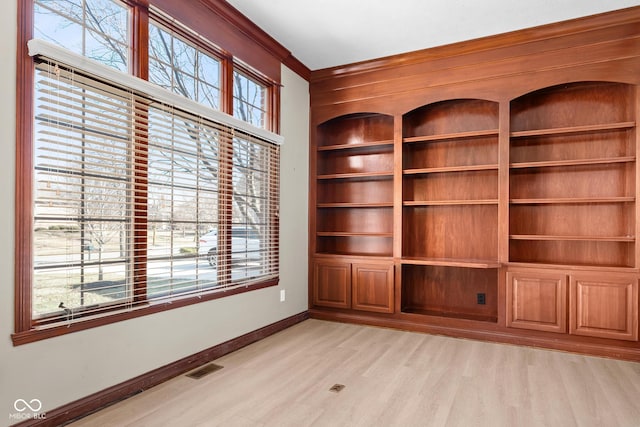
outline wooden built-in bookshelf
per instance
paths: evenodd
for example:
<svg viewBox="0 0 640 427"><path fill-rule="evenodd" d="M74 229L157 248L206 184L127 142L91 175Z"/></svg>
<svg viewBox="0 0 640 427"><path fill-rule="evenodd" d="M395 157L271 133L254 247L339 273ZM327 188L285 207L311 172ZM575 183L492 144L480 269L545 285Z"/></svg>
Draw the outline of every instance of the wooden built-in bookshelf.
<svg viewBox="0 0 640 427"><path fill-rule="evenodd" d="M312 129L310 203L310 314L315 317L554 348L640 361L639 323L640 233L640 176L637 156L640 149L640 51L629 48L630 37L640 38L640 7L616 13L492 39L424 51L312 73L311 94Z"/></svg>

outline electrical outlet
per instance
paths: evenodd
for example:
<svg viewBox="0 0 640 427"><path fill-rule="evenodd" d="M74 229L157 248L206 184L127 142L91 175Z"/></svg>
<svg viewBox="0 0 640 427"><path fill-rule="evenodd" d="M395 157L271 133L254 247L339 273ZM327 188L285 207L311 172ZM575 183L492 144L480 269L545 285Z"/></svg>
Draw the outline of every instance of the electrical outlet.
<svg viewBox="0 0 640 427"><path fill-rule="evenodd" d="M286 296L285 291L286 290L282 289L280 291L280 302L285 302Z"/></svg>
<svg viewBox="0 0 640 427"><path fill-rule="evenodd" d="M485 305L486 303L486 294L484 293L478 293L477 296L477 304L480 305Z"/></svg>

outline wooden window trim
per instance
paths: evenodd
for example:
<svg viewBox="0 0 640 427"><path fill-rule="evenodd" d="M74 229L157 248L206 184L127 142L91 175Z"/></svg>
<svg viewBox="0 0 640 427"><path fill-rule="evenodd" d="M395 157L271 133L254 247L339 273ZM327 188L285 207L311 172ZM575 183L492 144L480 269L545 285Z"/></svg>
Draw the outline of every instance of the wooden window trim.
<svg viewBox="0 0 640 427"><path fill-rule="evenodd" d="M131 311L113 313L68 324L57 324L51 327L41 326L36 329L32 318L32 278L33 266L32 227L33 209L32 205L33 191L33 121L34 107L33 103L35 70L34 61L28 54L27 42L33 37L34 7L32 0L19 1L17 6L18 20L16 67L16 159L15 212L15 268L14 333L11 338L15 346L74 332L190 305L267 287L278 285L278 279L268 279L258 283L195 296L186 297L167 302L143 301ZM137 77L148 80L148 27L149 19L158 19L149 9L149 0L123 0L131 9L131 49L130 72ZM222 112L233 113L233 78L234 62L232 57L224 51L216 51L206 46L195 37L188 37L189 41L198 41L197 45L221 59L222 72ZM267 129L275 132L279 131L279 93L279 82L267 80L267 84L270 108ZM136 226L135 252L146 253L146 237L144 227ZM135 198L146 201L146 190L136 184ZM163 23L182 36L189 36L179 26ZM135 275L147 275L143 266L136 271ZM188 26L190 22L182 22Z"/></svg>
<svg viewBox="0 0 640 427"><path fill-rule="evenodd" d="M230 82L231 87L228 88L228 92L231 96L228 113L234 115L233 104L233 72L237 71L255 81L266 88L266 108L265 129L275 133L280 133L280 84L271 80L266 76L259 73L258 71L243 63L238 61L233 61L230 73Z"/></svg>
<svg viewBox="0 0 640 427"><path fill-rule="evenodd" d="M277 286L278 281L274 279L253 285L249 288L242 287L219 292L188 297L183 299L178 299L171 302L164 302L156 304L151 303L147 303L140 307L131 311L122 312L63 325L58 325L48 328L32 329L24 331L16 331L12 336L13 345L16 346L30 343L45 339L119 322L182 307L222 298L246 292L273 286Z"/></svg>

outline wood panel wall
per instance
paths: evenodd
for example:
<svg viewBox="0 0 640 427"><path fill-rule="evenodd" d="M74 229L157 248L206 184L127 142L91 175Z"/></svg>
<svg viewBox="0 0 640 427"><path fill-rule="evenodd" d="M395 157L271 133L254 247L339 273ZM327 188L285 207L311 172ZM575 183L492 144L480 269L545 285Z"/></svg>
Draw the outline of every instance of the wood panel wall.
<svg viewBox="0 0 640 427"><path fill-rule="evenodd" d="M640 180L636 158L640 145L637 127L640 115L640 6L471 41L312 72L310 81L311 115L309 260L313 267L361 262L355 256L378 258L364 261L395 266L394 312L382 315L358 312L346 302L341 309L309 301L313 317L553 348L640 361L640 345L637 339L639 256L638 252ZM349 167L374 159L378 148L364 147L338 154L323 126L353 117L377 114L393 121L393 152L393 177L380 185L370 176L380 167L365 166L368 176L359 182ZM378 233L386 243L392 233L392 248L329 246L317 243L332 233L355 245L361 233ZM369 219L364 205L338 213L322 210L348 204L387 202L392 188L394 213ZM559 173L553 168L532 172L531 162L566 160L571 173ZM548 129L544 141L561 139L565 142L550 150L528 133ZM567 109L562 97L571 87L579 91ZM567 189L576 202L566 203L555 189ZM437 145L411 144L424 138L443 139ZM538 116L534 104L547 96L550 100ZM608 166L585 166L584 156ZM619 317L608 310L613 305L626 309ZM587 213L576 213L591 199L595 200ZM598 135L592 138L584 128L595 125ZM596 100L603 112L582 103ZM601 334L592 332L600 326L612 330ZM540 293L545 303L533 307ZM316 280L310 272L311 294ZM384 162L392 162L387 148ZM590 113L572 115L572 109ZM537 96L522 96L543 89ZM564 218L561 227L553 221ZM595 296L605 292L607 300Z"/></svg>
<svg viewBox="0 0 640 427"><path fill-rule="evenodd" d="M640 81L640 6L622 10L440 47L312 72L310 81L312 126L339 115L367 111L373 111L392 115L403 114L416 108L436 101L460 97L504 101L510 100L535 89L573 81L600 80L636 84Z"/></svg>

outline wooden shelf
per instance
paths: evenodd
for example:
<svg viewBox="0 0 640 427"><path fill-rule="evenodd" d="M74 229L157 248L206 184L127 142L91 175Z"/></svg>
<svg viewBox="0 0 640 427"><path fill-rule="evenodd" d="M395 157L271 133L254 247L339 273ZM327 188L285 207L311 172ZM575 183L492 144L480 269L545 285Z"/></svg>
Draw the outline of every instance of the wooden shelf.
<svg viewBox="0 0 640 427"><path fill-rule="evenodd" d="M393 207L393 202L384 202L377 203L379 202L369 203L350 203L347 202L343 203L318 203L316 208L382 208Z"/></svg>
<svg viewBox="0 0 640 427"><path fill-rule="evenodd" d="M570 236L548 235L510 235L509 238L513 240L549 241L592 241L615 242L635 242L635 238L631 236Z"/></svg>
<svg viewBox="0 0 640 427"><path fill-rule="evenodd" d="M603 124L561 127L557 128L541 129L511 132L510 136L513 138L529 137L534 136L542 136L557 135L581 133L588 133L600 131L604 131L633 128L635 125L635 121L627 121L625 122Z"/></svg>
<svg viewBox="0 0 640 427"><path fill-rule="evenodd" d="M578 271L582 272L586 271L601 272L633 274L639 274L640 269L628 266L598 266L591 264L576 264L572 265L553 263L520 262L516 261L510 261L504 264L505 266L513 268L543 268L553 270L560 269L570 271Z"/></svg>
<svg viewBox="0 0 640 427"><path fill-rule="evenodd" d="M455 267L476 268L484 269L495 268L499 268L502 264L495 260L462 259L431 258L408 257L404 257L400 260L402 264L411 265L443 266Z"/></svg>
<svg viewBox="0 0 640 427"><path fill-rule="evenodd" d="M402 206L436 206L459 205L498 205L498 199L485 199L483 200L449 200L427 201L404 201Z"/></svg>
<svg viewBox="0 0 640 427"><path fill-rule="evenodd" d="M386 238L389 237L393 237L393 232L333 232L317 232L316 235L320 237L382 237Z"/></svg>
<svg viewBox="0 0 640 427"><path fill-rule="evenodd" d="M389 179L393 178L393 171L382 171L380 172L366 172L346 173L332 174L318 175L316 179L321 180L344 179L367 179L365 178L378 179L382 178Z"/></svg>
<svg viewBox="0 0 640 427"><path fill-rule="evenodd" d="M428 316L443 317L475 321L488 322L497 323L497 317L493 316L478 315L469 313L464 313L445 311L406 308L402 310L403 313L423 315Z"/></svg>
<svg viewBox="0 0 640 427"><path fill-rule="evenodd" d="M417 168L404 170L402 174L406 175L437 173L462 172L482 171L489 170L498 170L498 164L489 164L487 165L480 165L458 166L445 167L431 168Z"/></svg>
<svg viewBox="0 0 640 427"><path fill-rule="evenodd" d="M591 165L626 163L630 163L636 160L635 156L627 156L623 157L600 158L588 159L564 160L552 161L524 162L514 163L510 164L510 168L514 169L523 168L534 168L557 167Z"/></svg>
<svg viewBox="0 0 640 427"><path fill-rule="evenodd" d="M362 258L365 258L369 260L376 261L384 260L386 261L391 259L392 255L391 253L381 254L383 253L375 253L351 251L346 251L334 250L336 251L326 252L320 251L315 254L323 257L346 256Z"/></svg>
<svg viewBox="0 0 640 427"><path fill-rule="evenodd" d="M339 150L358 149L371 147L386 146L392 146L394 142L393 140L381 140L377 141L373 141L363 142L351 144L339 144L323 146L319 146L316 151L332 151Z"/></svg>
<svg viewBox="0 0 640 427"><path fill-rule="evenodd" d="M635 197L596 197L594 198L554 198L532 199L511 199L510 204L580 204L603 203L630 203L635 201Z"/></svg>
<svg viewBox="0 0 640 427"><path fill-rule="evenodd" d="M485 130L471 131L461 132L442 134L408 137L403 138L403 143L426 142L433 142L445 140L466 139L476 138L490 136L497 136L499 133L498 129L491 129L489 130Z"/></svg>

